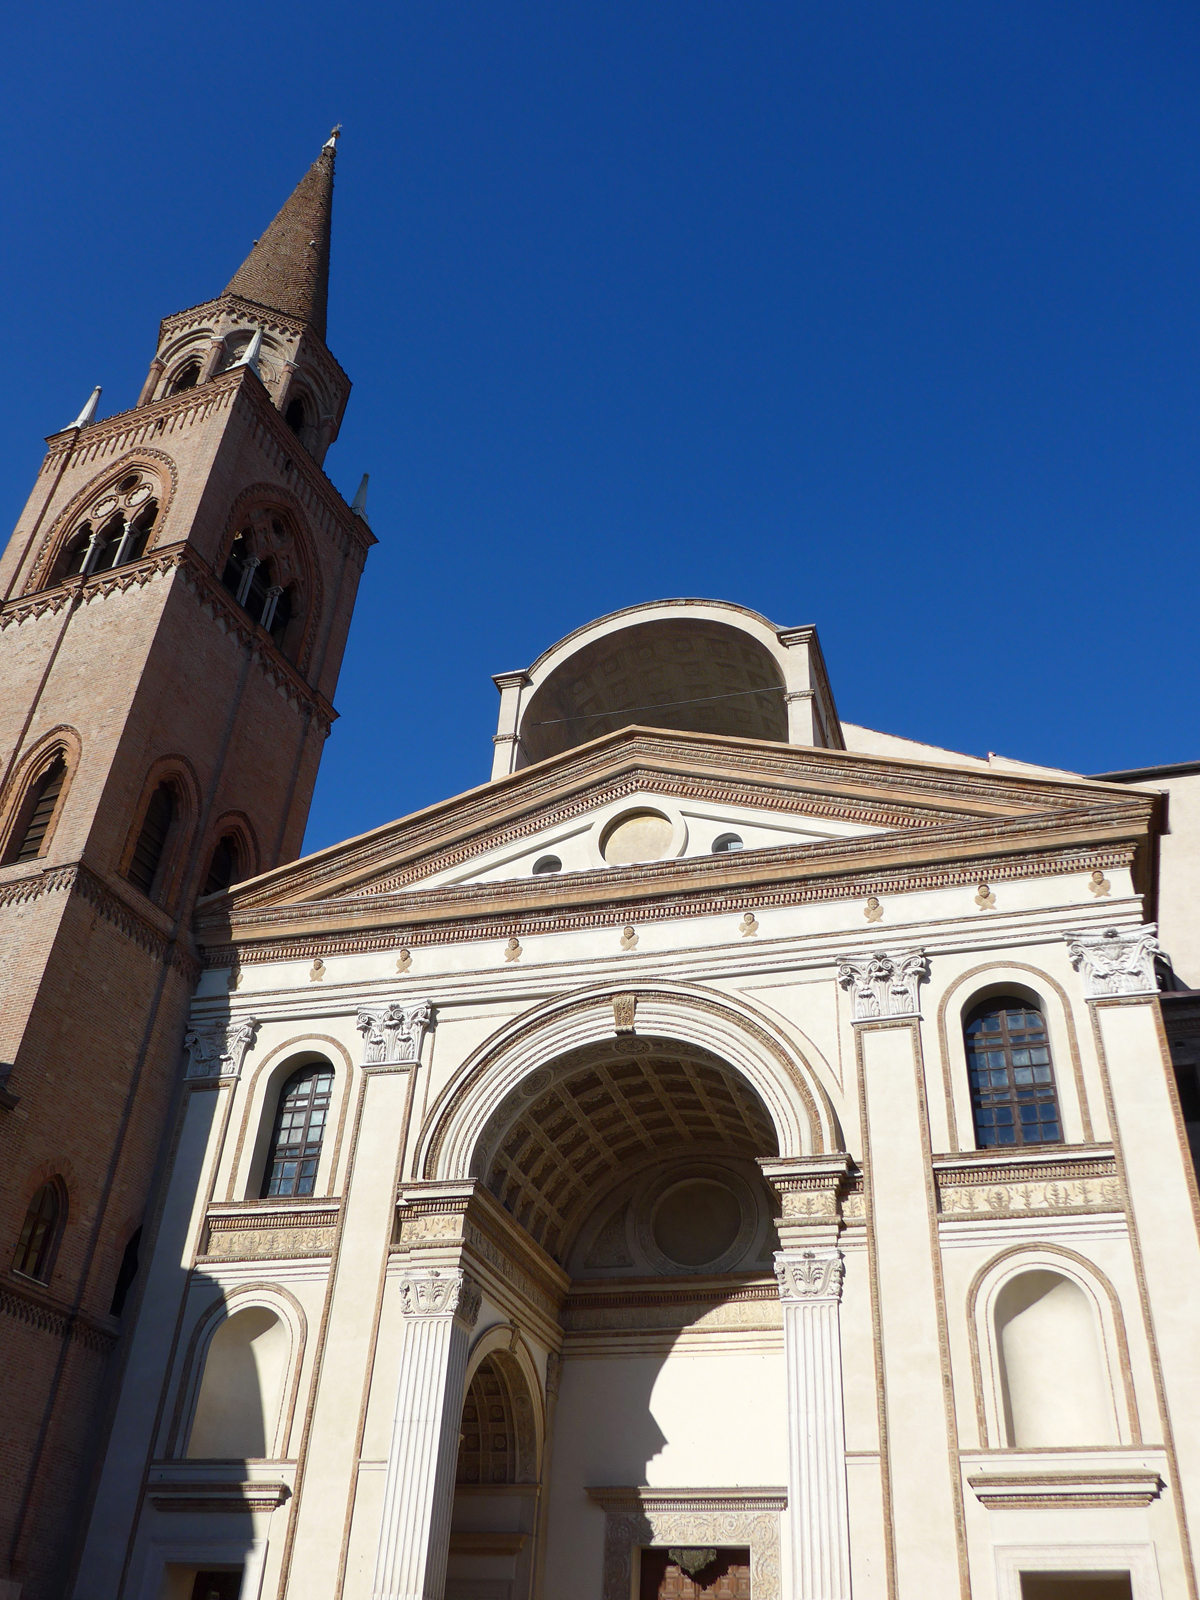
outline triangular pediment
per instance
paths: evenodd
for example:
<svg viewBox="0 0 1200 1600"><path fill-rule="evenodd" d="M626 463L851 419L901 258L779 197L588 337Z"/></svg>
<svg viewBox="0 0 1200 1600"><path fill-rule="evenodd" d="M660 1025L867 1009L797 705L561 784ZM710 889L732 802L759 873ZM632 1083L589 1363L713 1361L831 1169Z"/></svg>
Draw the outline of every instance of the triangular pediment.
<svg viewBox="0 0 1200 1600"><path fill-rule="evenodd" d="M1140 838L1148 826L1152 797L1083 779L1034 777L800 746L629 728L508 776L236 887L197 908L197 936L205 944L325 918L356 925L524 914L544 909L661 895L706 894L774 880L891 870L897 862L932 862L1013 851L1064 848L1093 838ZM718 838L736 834L742 848L713 851ZM534 871L549 856L559 869Z"/></svg>

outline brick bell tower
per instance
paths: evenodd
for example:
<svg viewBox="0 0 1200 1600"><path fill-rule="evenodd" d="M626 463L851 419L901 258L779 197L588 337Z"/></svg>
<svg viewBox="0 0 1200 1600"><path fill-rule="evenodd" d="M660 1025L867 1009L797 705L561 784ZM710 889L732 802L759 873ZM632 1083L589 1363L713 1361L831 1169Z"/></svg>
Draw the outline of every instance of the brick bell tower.
<svg viewBox="0 0 1200 1600"><path fill-rule="evenodd" d="M45 462L0 564L0 1353L0 1600L58 1600L67 1591L95 1459L138 1295L137 1248L179 1067L184 1017L198 969L189 923L196 899L299 854L359 580L372 539L361 495L348 507L321 470L339 428L351 384L324 342L336 131L220 298L166 318L137 407L95 422L95 394L76 424L50 437Z"/></svg>

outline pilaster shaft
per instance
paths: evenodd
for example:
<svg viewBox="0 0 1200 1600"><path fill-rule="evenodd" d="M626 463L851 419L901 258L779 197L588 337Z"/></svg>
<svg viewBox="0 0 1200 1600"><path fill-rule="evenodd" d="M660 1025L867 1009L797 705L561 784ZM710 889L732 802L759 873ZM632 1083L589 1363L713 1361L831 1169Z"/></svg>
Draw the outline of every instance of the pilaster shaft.
<svg viewBox="0 0 1200 1600"><path fill-rule="evenodd" d="M445 1583L458 1444L469 1337L480 1307L480 1292L461 1269L413 1269L400 1284L405 1324L398 1391L387 1468L382 1521L373 1589L374 1600L441 1600Z"/></svg>
<svg viewBox="0 0 1200 1600"><path fill-rule="evenodd" d="M775 1264L783 1310L788 1396L789 1436L788 1499L794 1600L849 1600L851 1591L840 1319L840 1298L844 1267L842 1253L834 1248L776 1253Z"/></svg>

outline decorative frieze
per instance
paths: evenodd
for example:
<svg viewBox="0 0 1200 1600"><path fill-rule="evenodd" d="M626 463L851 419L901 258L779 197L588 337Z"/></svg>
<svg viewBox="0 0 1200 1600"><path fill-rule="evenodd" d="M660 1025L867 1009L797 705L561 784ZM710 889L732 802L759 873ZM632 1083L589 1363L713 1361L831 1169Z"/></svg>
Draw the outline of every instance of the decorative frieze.
<svg viewBox="0 0 1200 1600"><path fill-rule="evenodd" d="M189 1058L185 1073L187 1079L223 1077L238 1078L247 1052L253 1044L259 1023L253 1016L237 1022L231 1021L189 1028L184 1037L184 1048Z"/></svg>
<svg viewBox="0 0 1200 1600"><path fill-rule="evenodd" d="M363 1066L414 1064L419 1061L425 1033L432 1024L434 1008L427 999L407 1004L393 1002L383 1005L364 1005L359 1008L356 1026L364 1038Z"/></svg>
<svg viewBox="0 0 1200 1600"><path fill-rule="evenodd" d="M866 955L842 956L838 963L838 983L852 995L854 1022L860 1022L919 1015L918 993L920 982L929 977L929 960L923 949L906 951L876 951Z"/></svg>
<svg viewBox="0 0 1200 1600"><path fill-rule="evenodd" d="M985 1161L937 1158L934 1164L940 1214L945 1218L993 1218L1034 1214L1057 1215L1123 1211L1126 1198L1113 1155L1108 1150L1068 1153L1060 1150L1052 1158L1031 1157L1028 1150L1021 1154L988 1155Z"/></svg>
<svg viewBox="0 0 1200 1600"><path fill-rule="evenodd" d="M1160 953L1156 924L1147 924L1137 928L1127 929L1108 928L1100 932L1085 931L1066 934L1071 965L1082 975L1086 999L1094 999L1132 995L1151 995L1158 992L1153 959Z"/></svg>
<svg viewBox="0 0 1200 1600"><path fill-rule="evenodd" d="M317 1207L308 1205L292 1210L259 1208L210 1213L207 1219L206 1238L202 1253L210 1259L241 1260L292 1259L303 1257L331 1255L335 1241L338 1210L336 1204Z"/></svg>

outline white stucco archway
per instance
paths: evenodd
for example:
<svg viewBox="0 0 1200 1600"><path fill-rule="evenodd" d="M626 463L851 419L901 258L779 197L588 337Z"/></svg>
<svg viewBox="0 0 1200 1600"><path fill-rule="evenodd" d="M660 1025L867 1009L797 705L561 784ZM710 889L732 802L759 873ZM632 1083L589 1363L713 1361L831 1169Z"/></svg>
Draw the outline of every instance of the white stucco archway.
<svg viewBox="0 0 1200 1600"><path fill-rule="evenodd" d="M646 982L603 986L570 994L534 1008L493 1035L463 1064L430 1111L418 1145L415 1170L420 1178L459 1180L471 1177L477 1148L486 1142L490 1123L518 1085L582 1047L615 1040L614 1000L620 995L636 1001L633 1039L642 1034L697 1047L716 1055L744 1078L760 1099L774 1128L781 1159L844 1148L833 1107L811 1066L776 1025L739 1000L698 986Z"/></svg>

